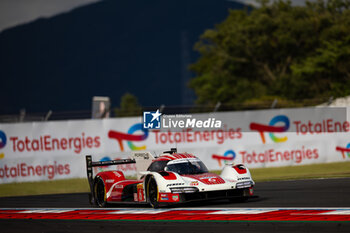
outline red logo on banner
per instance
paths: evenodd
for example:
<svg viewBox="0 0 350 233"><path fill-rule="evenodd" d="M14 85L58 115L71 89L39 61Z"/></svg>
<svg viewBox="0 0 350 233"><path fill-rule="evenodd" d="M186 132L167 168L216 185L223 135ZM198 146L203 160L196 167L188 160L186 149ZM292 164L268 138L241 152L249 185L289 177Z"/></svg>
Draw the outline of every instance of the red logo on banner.
<svg viewBox="0 0 350 233"><path fill-rule="evenodd" d="M131 142L136 141L141 141L145 140L148 136L148 130L143 128L141 123L139 123L132 126L131 126L127 133L120 132L112 130L109 131L108 136L109 138L117 140L121 151L125 151L124 150L123 142L124 140L128 142L128 145L131 150L145 150L147 146L143 146L137 147ZM140 135L133 135L134 132L140 130L144 133Z"/></svg>
<svg viewBox="0 0 350 233"><path fill-rule="evenodd" d="M223 162L226 163L229 161L233 161L235 159L236 155L236 153L232 150L228 150L223 154L225 155L220 155L214 154L212 155L212 159L217 160L219 164L220 168L222 165L221 161L225 161Z"/></svg>
<svg viewBox="0 0 350 233"><path fill-rule="evenodd" d="M4 148L6 146L7 140L6 134L2 131L0 129L0 149ZM5 154L4 156L4 153L0 153L0 159L4 158Z"/></svg>
<svg viewBox="0 0 350 233"><path fill-rule="evenodd" d="M336 149L336 150L341 152L344 160L346 158L346 154L349 159L350 157L350 144L349 142L346 148L337 146Z"/></svg>
<svg viewBox="0 0 350 233"><path fill-rule="evenodd" d="M254 122L250 124L250 128L251 130L255 130L259 132L263 143L265 144L265 137L264 132L268 132L271 139L273 141L277 143L283 142L287 141L288 137L278 137L273 133L278 133L285 132L289 129L290 123L289 119L287 116L283 115L278 115L271 119L269 125L254 123ZM281 122L285 125L281 126L275 126L275 124Z"/></svg>

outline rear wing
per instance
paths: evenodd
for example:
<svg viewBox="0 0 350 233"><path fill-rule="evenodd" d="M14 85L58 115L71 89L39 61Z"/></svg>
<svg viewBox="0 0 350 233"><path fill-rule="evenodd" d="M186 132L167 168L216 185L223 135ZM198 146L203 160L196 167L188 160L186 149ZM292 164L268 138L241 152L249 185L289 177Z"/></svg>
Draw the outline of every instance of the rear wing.
<svg viewBox="0 0 350 233"><path fill-rule="evenodd" d="M92 161L92 156L90 155L86 155L86 164L87 176L90 188L90 203L93 204L94 204L95 200L94 202L93 185L94 185L93 167L108 166L112 165L116 165L127 164L136 163L136 160L134 159L123 159L104 161Z"/></svg>

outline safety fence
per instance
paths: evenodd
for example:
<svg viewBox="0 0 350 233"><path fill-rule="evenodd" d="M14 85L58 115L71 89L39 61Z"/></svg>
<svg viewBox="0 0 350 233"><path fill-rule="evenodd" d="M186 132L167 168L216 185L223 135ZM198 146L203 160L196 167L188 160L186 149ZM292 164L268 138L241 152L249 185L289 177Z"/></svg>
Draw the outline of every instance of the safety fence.
<svg viewBox="0 0 350 233"><path fill-rule="evenodd" d="M121 158L127 158L131 150L146 150L156 154L169 149L175 147L181 152L193 153L201 159L211 171L220 169L227 163L245 163L249 168L287 166L346 161L350 161L350 135L349 108L296 108L294 109L285 109L208 113L200 113L184 116L191 119L214 119L223 123L218 127L186 127L173 129L169 128L152 129L144 128L142 117L56 121L21 123L12 123L0 124L0 183L61 179L86 176L84 155L92 155L94 160L100 161ZM134 174L135 166L131 164L117 166L126 174ZM164 120L163 124L169 124L169 117L159 116ZM178 116L174 115L171 119L176 120Z"/></svg>

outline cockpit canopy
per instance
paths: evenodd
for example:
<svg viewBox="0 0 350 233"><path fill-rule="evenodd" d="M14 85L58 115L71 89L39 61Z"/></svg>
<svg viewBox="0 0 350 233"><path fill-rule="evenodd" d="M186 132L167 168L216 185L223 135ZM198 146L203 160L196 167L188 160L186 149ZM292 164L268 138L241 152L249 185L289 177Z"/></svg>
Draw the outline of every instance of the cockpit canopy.
<svg viewBox="0 0 350 233"><path fill-rule="evenodd" d="M169 171L177 173L180 175L188 175L197 174L208 173L208 169L207 168L202 161L197 158L182 158L184 159L168 160L157 160L152 163L147 170L149 171L158 172L165 171Z"/></svg>

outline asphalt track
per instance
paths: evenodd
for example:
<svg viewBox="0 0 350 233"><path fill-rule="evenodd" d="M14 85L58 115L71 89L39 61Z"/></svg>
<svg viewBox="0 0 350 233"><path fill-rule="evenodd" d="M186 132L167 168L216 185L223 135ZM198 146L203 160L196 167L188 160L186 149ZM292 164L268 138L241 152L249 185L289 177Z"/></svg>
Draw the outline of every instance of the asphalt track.
<svg viewBox="0 0 350 233"><path fill-rule="evenodd" d="M0 232L112 232L199 232L203 233L216 232L282 232L350 232L350 221L327 221L329 222L317 221L312 222L306 221L229 221L217 222L197 221L193 222L187 221L127 221L75 220L11 219L0 219ZM290 181L266 182L257 183L255 187L255 196L245 203L231 203L225 200L219 201L213 201L209 203L193 203L181 207L194 209L199 208L211 209L216 208L264 208L268 207L311 208L346 208L350 208L350 178L342 178L340 179L321 179ZM86 192L75 194L45 195L38 196L12 197L0 198L0 208L90 208ZM121 205L116 207L128 208L130 207ZM134 209L138 206L129 206ZM141 208L148 208L146 205Z"/></svg>

